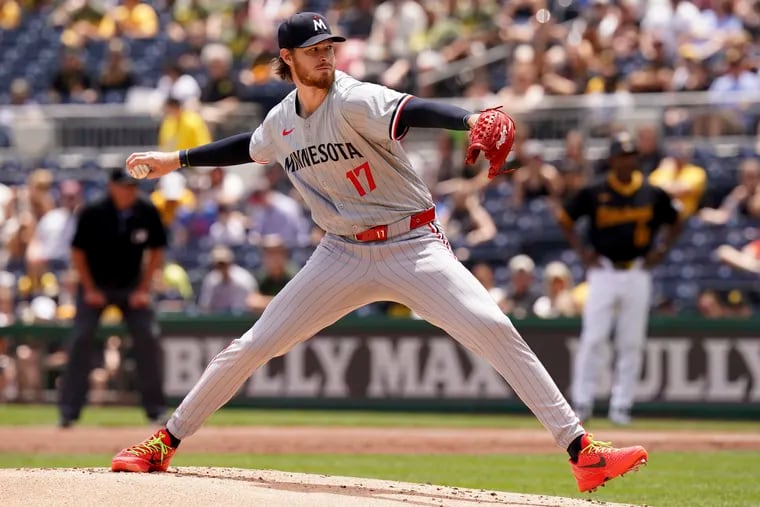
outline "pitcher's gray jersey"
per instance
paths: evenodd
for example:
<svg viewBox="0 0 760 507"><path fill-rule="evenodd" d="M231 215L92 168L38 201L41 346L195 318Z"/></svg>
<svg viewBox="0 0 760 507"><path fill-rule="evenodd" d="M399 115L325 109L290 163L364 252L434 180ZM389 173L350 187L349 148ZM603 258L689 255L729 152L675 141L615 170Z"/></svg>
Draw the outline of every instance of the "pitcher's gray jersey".
<svg viewBox="0 0 760 507"><path fill-rule="evenodd" d="M167 427L178 439L193 434L212 412L228 401L255 369L273 357L281 355L355 309L376 301L396 301L406 306L490 362L564 448L583 432L578 420L541 363L479 281L453 255L444 234L433 218L413 228L413 216L430 211L434 204L425 185L412 170L398 140L398 116L409 96L377 85L360 82L337 72L335 85L319 108L306 121L297 116L295 92L273 109L251 138L250 155L259 162L278 160L311 208L316 223L327 231L314 253L293 279L272 300L252 328L217 356L171 418ZM385 224L406 226L365 242L344 237Z"/></svg>
<svg viewBox="0 0 760 507"><path fill-rule="evenodd" d="M261 163L277 161L284 169L291 181L310 207L314 222L326 231L340 235L350 235L377 225L392 223L433 206L432 198L426 185L414 171L399 141L405 133L397 130L399 114L411 96L374 84L362 82L336 70L334 85L323 103L309 118L303 119L296 112L296 91L291 93L269 113L263 123L253 133L250 145L250 158Z"/></svg>

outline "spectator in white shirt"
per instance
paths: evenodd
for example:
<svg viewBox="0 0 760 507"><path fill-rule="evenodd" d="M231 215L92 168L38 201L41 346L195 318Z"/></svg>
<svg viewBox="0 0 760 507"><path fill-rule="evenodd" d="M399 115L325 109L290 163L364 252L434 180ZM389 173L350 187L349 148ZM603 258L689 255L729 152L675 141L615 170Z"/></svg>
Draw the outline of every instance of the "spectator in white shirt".
<svg viewBox="0 0 760 507"><path fill-rule="evenodd" d="M60 185L60 197L59 206L45 213L38 223L26 253L26 257L30 273L41 274L45 269L58 271L67 268L70 259L71 243L76 227L76 212L83 202L81 185L76 180L63 180Z"/></svg>
<svg viewBox="0 0 760 507"><path fill-rule="evenodd" d="M211 253L212 269L203 279L198 302L199 309L203 312L210 313L240 313L247 311L247 301L250 296L258 291L258 286L252 274L234 262L234 254L227 246L215 246Z"/></svg>
<svg viewBox="0 0 760 507"><path fill-rule="evenodd" d="M247 239L247 219L245 215L225 204L218 205L218 213L215 222L210 226L209 233L213 244L219 245L240 246L246 243Z"/></svg>
<svg viewBox="0 0 760 507"><path fill-rule="evenodd" d="M281 237L286 248L290 249L309 244L309 238L310 226L301 206L295 199L279 192L272 190L268 181L262 178L253 182L253 190L249 199L249 215L251 219L251 239L254 244L258 244L264 236L275 234Z"/></svg>

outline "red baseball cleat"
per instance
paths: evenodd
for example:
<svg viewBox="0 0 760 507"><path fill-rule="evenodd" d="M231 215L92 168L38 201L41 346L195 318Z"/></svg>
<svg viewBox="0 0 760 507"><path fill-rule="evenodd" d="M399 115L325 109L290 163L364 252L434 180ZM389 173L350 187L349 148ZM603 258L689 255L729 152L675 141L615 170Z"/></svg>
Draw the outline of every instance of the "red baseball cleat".
<svg viewBox="0 0 760 507"><path fill-rule="evenodd" d="M621 476L630 471L636 471L641 466L646 464L648 459L648 452L641 446L636 446L621 448L615 448L608 442L595 441L590 433L582 436L581 444L582 449L576 462L569 461L580 492L593 492L599 485L603 486L606 481Z"/></svg>
<svg viewBox="0 0 760 507"><path fill-rule="evenodd" d="M114 456L112 461L111 470L115 472L137 472L142 473L159 471L160 472L166 471L169 466L171 459L176 452L176 448L171 446L171 440L169 435L163 427L146 440L140 443L122 450Z"/></svg>

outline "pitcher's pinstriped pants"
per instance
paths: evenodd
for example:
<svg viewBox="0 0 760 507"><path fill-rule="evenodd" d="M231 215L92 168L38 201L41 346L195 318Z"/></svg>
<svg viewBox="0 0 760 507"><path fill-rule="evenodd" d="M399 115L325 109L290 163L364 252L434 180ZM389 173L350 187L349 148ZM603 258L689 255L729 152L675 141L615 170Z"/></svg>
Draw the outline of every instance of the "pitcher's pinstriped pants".
<svg viewBox="0 0 760 507"><path fill-rule="evenodd" d="M167 425L170 432L180 440L196 432L210 415L228 401L256 369L272 358L283 354L355 309L377 300L390 300L406 305L427 321L441 328L466 347L489 362L506 380L514 391L551 433L558 445L565 448L578 436L584 433L579 421L542 364L476 278L455 258L437 226L431 224L385 242L355 243L330 234L325 237L306 264L291 281L270 303L254 326L214 358L197 383L174 413Z"/></svg>

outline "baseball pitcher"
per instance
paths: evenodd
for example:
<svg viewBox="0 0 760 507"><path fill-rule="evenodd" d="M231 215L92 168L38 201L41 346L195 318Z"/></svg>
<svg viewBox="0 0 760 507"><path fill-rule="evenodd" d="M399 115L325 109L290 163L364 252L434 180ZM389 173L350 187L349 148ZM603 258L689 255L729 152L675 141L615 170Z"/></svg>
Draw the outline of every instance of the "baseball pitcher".
<svg viewBox="0 0 760 507"><path fill-rule="evenodd" d="M646 462L648 453L640 446L616 449L589 436L541 363L475 277L455 258L438 223L430 192L412 168L400 142L410 126L471 131L468 161L474 161L481 152L490 163L489 174L498 174L514 140L514 123L498 108L474 114L446 104L421 99L374 84L358 81L335 69L334 45L345 39L332 33L324 16L303 11L283 22L278 28L279 56L274 63L278 76L295 83L296 89L272 109L256 130L180 152L132 153L126 166L137 177L155 178L185 166L222 166L252 162L278 162L310 208L314 221L327 233L307 263L267 307L254 326L217 355L164 427L145 441L122 451L113 458L112 471L165 471L181 439L192 436L212 413L224 405L259 366L293 348L355 309L374 301L385 300L402 303L490 362L567 452L580 489L585 492Z"/></svg>

